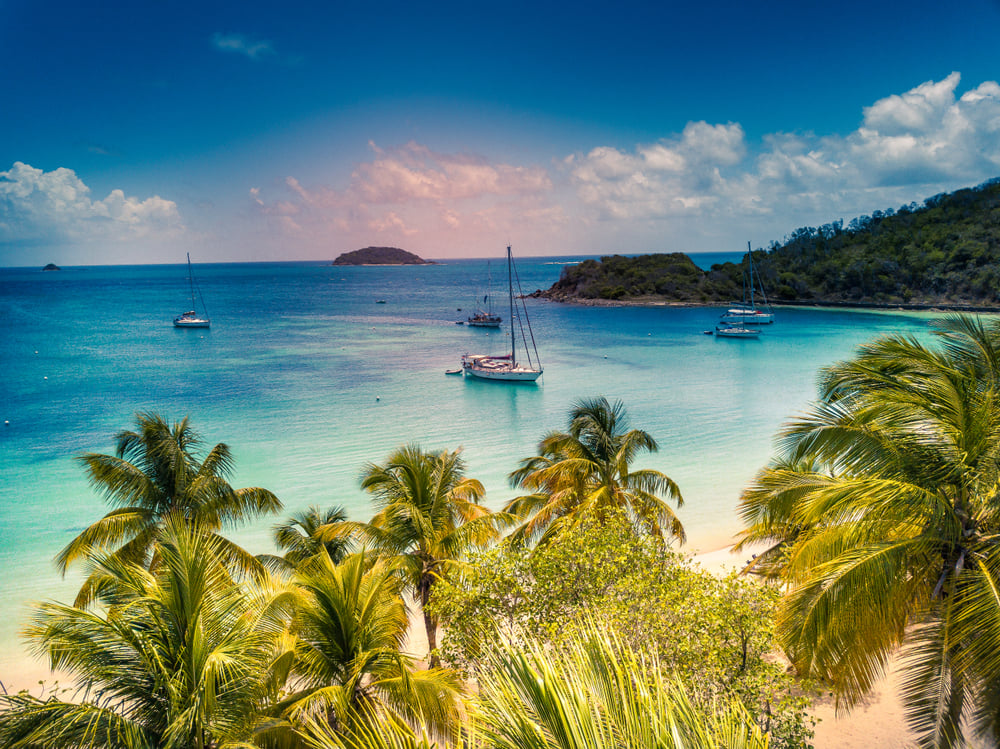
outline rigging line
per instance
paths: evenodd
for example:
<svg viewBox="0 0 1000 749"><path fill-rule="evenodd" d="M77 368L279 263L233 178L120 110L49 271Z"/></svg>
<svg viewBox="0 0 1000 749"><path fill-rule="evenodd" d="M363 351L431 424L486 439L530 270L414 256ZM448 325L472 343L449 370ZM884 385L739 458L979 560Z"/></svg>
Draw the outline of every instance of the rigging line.
<svg viewBox="0 0 1000 749"><path fill-rule="evenodd" d="M514 276L517 282L519 295L519 299L524 310L525 318L527 318L526 304L524 300L523 290L522 290L518 272L516 266L513 266L514 270ZM531 339L531 343L534 350L536 364L540 367L540 359L537 352L537 348L530 324L528 327L528 332ZM529 361L529 365L531 365L530 352L528 355ZM527 354L527 341L525 341L525 348ZM522 337L524 336L523 327L522 328Z"/></svg>
<svg viewBox="0 0 1000 749"><path fill-rule="evenodd" d="M198 292L198 296L201 301L202 310L203 310L206 318L208 318L209 314L207 310L207 306L205 305L201 290L200 291L200 286L196 285L197 290Z"/></svg>

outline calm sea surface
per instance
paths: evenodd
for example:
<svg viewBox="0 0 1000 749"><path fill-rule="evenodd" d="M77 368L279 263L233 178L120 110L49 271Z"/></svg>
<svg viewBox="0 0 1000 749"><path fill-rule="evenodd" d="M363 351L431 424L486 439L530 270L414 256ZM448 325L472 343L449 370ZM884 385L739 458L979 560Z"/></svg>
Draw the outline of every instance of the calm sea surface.
<svg viewBox="0 0 1000 749"><path fill-rule="evenodd" d="M858 344L881 333L925 331L928 315L782 308L759 340L741 341L702 335L718 319L718 308L593 308L527 300L545 374L534 386L491 383L444 375L467 352L500 352L508 346L501 333L460 326L486 285L487 261L465 260L420 267L338 267L317 263L195 265L195 274L213 323L210 331L172 328L171 318L188 307L186 266L84 267L44 273L37 269L0 269L0 422L0 490L0 682L17 682L27 667L17 633L25 623L28 600L72 599L81 577L59 578L51 559L70 539L107 510L74 457L88 451L113 452L113 434L132 425L135 412L150 409L174 420L188 414L209 445L225 440L236 454L235 486L265 486L278 494L288 511L340 503L359 521L371 516L369 501L357 485L362 466L411 441L427 449L463 448L469 475L481 479L494 509L514 495L505 478L549 430L565 428L567 411L577 398L601 395L626 402L634 425L653 433L661 450L642 464L662 470L679 483L686 503L678 512L689 533L691 551L723 546L739 528L735 509L740 490L771 457L773 437L783 422L809 405L819 368L850 355ZM521 286L526 293L552 284L570 258L518 259ZM270 551L270 518L231 534L253 552ZM497 295L506 270L499 258L491 268ZM694 256L704 266L741 255Z"/></svg>

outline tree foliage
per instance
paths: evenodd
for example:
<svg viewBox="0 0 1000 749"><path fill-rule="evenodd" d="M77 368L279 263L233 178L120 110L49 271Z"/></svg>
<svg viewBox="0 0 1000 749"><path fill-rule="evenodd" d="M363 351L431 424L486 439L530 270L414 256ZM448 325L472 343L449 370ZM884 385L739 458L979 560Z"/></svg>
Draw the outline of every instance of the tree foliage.
<svg viewBox="0 0 1000 749"><path fill-rule="evenodd" d="M708 749L768 749L770 736L757 725L739 701L724 701L707 709L694 704L676 678L669 677L654 653L645 648L634 648L609 633L594 621L555 649L539 642L497 648L480 683L478 696L471 701L470 719L461 742L444 744L440 749ZM313 749L434 749L426 734L417 734L403 724L359 721L359 731L337 735L328 732L315 738Z"/></svg>
<svg viewBox="0 0 1000 749"><path fill-rule="evenodd" d="M26 632L35 652L47 658L53 668L71 672L80 687L78 698L68 702L56 697L43 700L26 693L0 696L0 744L9 749L104 747L111 749L179 749L248 746L257 731L260 711L278 692L272 669L281 652L281 635L291 619L283 589L235 583L220 560L221 548L217 538L185 520L178 511L165 519L155 547L161 561L154 572L113 555L96 558L93 563L101 568L106 606L100 613L53 603L39 605Z"/></svg>
<svg viewBox="0 0 1000 749"><path fill-rule="evenodd" d="M217 533L225 525L233 525L281 509L281 503L271 491L257 487L234 489L226 479L233 467L233 455L225 443L218 443L201 459L196 452L201 440L186 418L172 425L154 412L136 414L136 430L123 430L116 435L115 455L89 453L78 458L86 467L92 485L103 494L113 509L74 538L56 557L59 568L64 574L70 564L110 548L121 562L154 564L153 550L156 538L168 517L181 517L215 535L219 550L230 566L242 572L261 572L262 568L255 558ZM76 602L79 606L90 603L99 587L102 571L98 568L85 582Z"/></svg>
<svg viewBox="0 0 1000 749"><path fill-rule="evenodd" d="M798 228L781 242L772 242L769 251L754 250L754 264L769 297L774 301L876 305L902 304L1000 306L1000 178L975 187L930 197L922 205L912 204L852 219L846 228L842 219L821 226ZM543 295L558 299L640 300L650 298L693 303L727 302L740 298L745 264L724 263L702 272L685 254L676 253L668 255L612 256L564 267L561 278Z"/></svg>
<svg viewBox="0 0 1000 749"><path fill-rule="evenodd" d="M790 682L769 655L775 645L772 618L778 595L774 588L734 576L720 579L685 562L683 558L652 539L636 535L630 520L619 511L601 522L591 518L534 550L507 544L479 555L436 590L430 606L443 618L444 630L441 652L443 660L478 678L501 650L537 643L560 647L587 629L597 611L604 626L631 647L649 649L685 686L693 700L702 707L733 698L741 700L763 728L771 731L774 746L804 746L809 734L803 711L805 701L790 696Z"/></svg>
<svg viewBox="0 0 1000 749"><path fill-rule="evenodd" d="M848 705L857 702L883 672L890 654L903 645L903 698L910 724L922 747L963 746L965 730L996 737L1000 728L1000 462L1000 323L958 316L935 324L940 346L929 347L912 338L889 336L862 346L855 357L825 370L819 402L807 414L784 427L780 460L763 470L742 499L742 513L749 526L746 537L774 544L761 559L770 574L778 574L790 589L780 608L778 635L799 672L828 679Z"/></svg>
<svg viewBox="0 0 1000 749"><path fill-rule="evenodd" d="M362 553L351 555L336 566L324 550L302 565L295 579L295 618L290 629L297 639L291 674L294 690L270 711L304 731L310 722L323 722L336 731L346 729L355 715L366 713L378 720L392 719L428 726L436 735L449 735L455 730L458 713L459 682L450 669L418 669L414 659L401 653L408 623L405 603L400 595L402 581L388 561L373 561Z"/></svg>
<svg viewBox="0 0 1000 749"><path fill-rule="evenodd" d="M348 520L345 508L338 506L323 510L316 506L311 506L307 509L294 514L272 528L275 545L284 553L280 556L270 555L259 555L258 559L270 569L279 573L290 573L307 561L325 552L335 564L340 562L347 556L350 546L349 540L338 533L338 525Z"/></svg>
<svg viewBox="0 0 1000 749"><path fill-rule="evenodd" d="M671 498L680 506L684 502L674 481L660 471L634 468L633 463L640 454L657 452L658 446L651 434L639 429L630 429L626 410L623 402L610 403L603 397L580 400L571 407L567 432L551 432L539 443L537 456L528 458L509 476L513 487L531 490L531 494L518 497L507 504L504 511L524 520L512 536L519 542L548 541L551 536L570 529L585 516L600 518L619 509L627 514L637 528L655 538L685 540L684 528L668 503Z"/></svg>

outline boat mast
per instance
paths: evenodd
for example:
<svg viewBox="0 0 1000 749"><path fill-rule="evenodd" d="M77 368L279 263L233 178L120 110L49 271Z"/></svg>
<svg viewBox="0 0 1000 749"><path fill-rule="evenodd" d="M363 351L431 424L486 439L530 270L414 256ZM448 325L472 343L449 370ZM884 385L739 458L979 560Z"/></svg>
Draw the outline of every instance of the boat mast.
<svg viewBox="0 0 1000 749"><path fill-rule="evenodd" d="M190 256L189 251L187 254L187 261L189 272L189 284L191 296L191 301L192 309L195 309L195 293L193 283L193 273L191 265Z"/></svg>
<svg viewBox="0 0 1000 749"><path fill-rule="evenodd" d="M491 318L493 315L492 292L492 279L490 262L488 261L487 265L488 267L488 282L486 299L487 307L486 312Z"/></svg>
<svg viewBox="0 0 1000 749"><path fill-rule="evenodd" d="M749 273L750 277L749 279L750 293L751 309L755 310L754 293L753 268L753 262L751 244L748 240Z"/></svg>
<svg viewBox="0 0 1000 749"><path fill-rule="evenodd" d="M509 244L507 248L508 272L509 300L511 348L511 366L513 367L515 363L515 353L516 333L514 327L513 287L512 283L513 281L511 248Z"/></svg>

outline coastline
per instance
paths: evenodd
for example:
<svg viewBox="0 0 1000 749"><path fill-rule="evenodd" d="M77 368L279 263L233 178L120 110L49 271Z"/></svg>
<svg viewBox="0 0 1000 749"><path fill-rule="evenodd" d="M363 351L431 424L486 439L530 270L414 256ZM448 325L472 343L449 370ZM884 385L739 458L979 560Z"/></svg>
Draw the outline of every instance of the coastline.
<svg viewBox="0 0 1000 749"><path fill-rule="evenodd" d="M925 312L951 313L956 312L987 313L1000 313L1000 306L939 303L868 303L844 301L787 301L769 302L769 306L777 308L787 308L876 311ZM673 300L660 297L647 297L636 299L623 299L617 300L549 295L548 292L539 290L524 296L567 305L585 307L626 307L647 308L660 307L683 308L727 308L739 302L693 302Z"/></svg>

